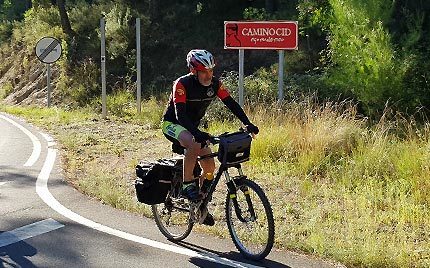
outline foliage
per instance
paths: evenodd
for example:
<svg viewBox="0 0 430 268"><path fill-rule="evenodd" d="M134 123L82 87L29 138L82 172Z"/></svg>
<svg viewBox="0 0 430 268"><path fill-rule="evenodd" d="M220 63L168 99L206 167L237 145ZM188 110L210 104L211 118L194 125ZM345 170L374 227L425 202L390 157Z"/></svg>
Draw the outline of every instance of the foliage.
<svg viewBox="0 0 430 268"><path fill-rule="evenodd" d="M0 2L0 21L11 21L18 20L22 19L24 13L30 6L29 1L22 0L16 1L9 0L5 0Z"/></svg>
<svg viewBox="0 0 430 268"><path fill-rule="evenodd" d="M8 21L3 21L5 22L0 22L0 45L8 40L9 40L12 35L13 27L12 23Z"/></svg>
<svg viewBox="0 0 430 268"><path fill-rule="evenodd" d="M264 8L258 9L259 8L250 7L248 8L246 8L243 13L243 18L247 20L251 20L262 21L268 20L270 16Z"/></svg>
<svg viewBox="0 0 430 268"><path fill-rule="evenodd" d="M7 83L6 83L0 86L0 100L4 99L4 98L10 94L13 90L12 84L9 82Z"/></svg>
<svg viewBox="0 0 430 268"><path fill-rule="evenodd" d="M62 92L64 101L68 103L70 106L79 107L83 107L89 103L95 97L100 95L100 86L98 82L99 81L100 71L98 67L95 62L90 59L87 59L80 63L79 65L68 70L68 73L64 72L61 73L57 87L65 89ZM74 79L75 77L79 77L79 80Z"/></svg>
<svg viewBox="0 0 430 268"><path fill-rule="evenodd" d="M132 115L131 114L131 109L134 108L133 103L133 96L130 92L126 91L117 91L112 94L110 94L107 98L106 107L107 105L107 110L112 114L116 116L123 117Z"/></svg>
<svg viewBox="0 0 430 268"><path fill-rule="evenodd" d="M329 43L331 64L327 72L327 81L329 85L339 88L345 94L356 98L361 101L368 115L380 115L386 103L390 102L396 108L404 111L409 110L413 112L419 104L428 105L421 91L428 91L422 80L423 74L414 73L414 77L421 77L413 80L421 80L421 86L419 90L410 87L410 75L417 63L414 59L419 59L424 63L429 55L415 50L410 50L411 47L415 47L421 42L419 36L424 28L422 11L412 13L403 20L406 25L404 33L396 32L390 34L389 26L394 12L405 7L395 6L392 1L369 2L363 3L359 1L335 1L330 1L333 11L333 16L336 23L332 25ZM408 41L398 45L393 37ZM427 73L429 69L425 68L421 72Z"/></svg>
<svg viewBox="0 0 430 268"><path fill-rule="evenodd" d="M37 41L46 36L50 36L55 37L61 40L65 39L65 35L62 31L60 23L60 19L58 11L55 7L51 6L46 8L32 8L25 12L23 21L16 24L13 32L12 41L18 43L23 43L28 54L32 54Z"/></svg>
<svg viewBox="0 0 430 268"><path fill-rule="evenodd" d="M226 3L220 6L215 0L182 2L168 1L144 1L140 2L121 0L99 1L88 1L80 0L68 1L68 11L72 27L77 34L73 40L66 40L61 28L58 11L51 1L40 0L32 2L33 7L25 12L29 1L3 1L0 26L0 38L5 39L11 38L14 43L22 42L30 55L36 41L47 34L67 41L61 77L74 76L74 69L91 62L100 69L98 58L100 38L99 22L101 15L105 13L108 63L108 92L112 92L117 82L134 81L136 68L134 18L138 16L142 19L142 31L143 93L149 97L152 93L163 94L170 89L171 81L186 71L184 56L190 48L201 47L211 50L216 56L219 73L235 69L237 56L221 49L223 21L244 19L263 20L273 19L290 20L298 19L300 27L300 51L288 53L285 58L289 92L316 91L324 98L352 98L360 101L360 112L376 116L381 114L387 102L399 110L412 112L421 105L428 108L429 104L428 66L429 20L428 4L405 1L378 1L338 0L254 1L246 3ZM262 53L250 52L247 83L247 99L256 102L276 99L276 65L272 65L275 59ZM69 61L73 57L77 66L71 66ZM73 95L79 98L83 95L78 93ZM73 86L78 89L88 86Z"/></svg>

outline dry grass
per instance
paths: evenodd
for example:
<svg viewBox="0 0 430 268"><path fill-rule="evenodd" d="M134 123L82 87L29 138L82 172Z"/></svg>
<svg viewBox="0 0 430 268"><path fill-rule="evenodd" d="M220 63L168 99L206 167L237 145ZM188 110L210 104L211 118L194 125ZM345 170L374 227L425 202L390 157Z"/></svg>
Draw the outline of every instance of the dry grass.
<svg viewBox="0 0 430 268"><path fill-rule="evenodd" d="M248 112L262 131L253 143L252 160L244 166L246 173L264 188L272 204L276 222L276 246L309 253L337 260L352 267L430 267L430 128L428 123L421 126L411 119L399 118L395 120L383 119L375 125L369 126L365 118L358 117L354 106L349 103L318 105L309 100L290 103L283 107L270 109L253 106ZM23 116L40 125L46 126L62 145L68 179L78 188L89 195L94 196L113 206L149 216L148 206L136 204L133 189L133 168L139 159L152 159L169 156L169 144L154 125L155 117L101 120L96 115L86 112L67 112L60 110L17 108L3 108L3 110ZM215 196L213 210L218 223L212 228L202 227L198 228L222 236L228 236L224 222L224 185L220 185L219 193ZM220 133L237 129L238 124L217 122L210 122L209 132Z"/></svg>

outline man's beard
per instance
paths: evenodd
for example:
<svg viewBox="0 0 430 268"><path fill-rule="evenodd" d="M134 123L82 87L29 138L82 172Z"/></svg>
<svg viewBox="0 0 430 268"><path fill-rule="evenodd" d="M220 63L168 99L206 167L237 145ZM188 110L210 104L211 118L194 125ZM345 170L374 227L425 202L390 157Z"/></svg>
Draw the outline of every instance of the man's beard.
<svg viewBox="0 0 430 268"><path fill-rule="evenodd" d="M207 86L211 85L212 81L212 77L211 79L207 79L203 80L203 79L199 81L201 85L202 84L203 86Z"/></svg>

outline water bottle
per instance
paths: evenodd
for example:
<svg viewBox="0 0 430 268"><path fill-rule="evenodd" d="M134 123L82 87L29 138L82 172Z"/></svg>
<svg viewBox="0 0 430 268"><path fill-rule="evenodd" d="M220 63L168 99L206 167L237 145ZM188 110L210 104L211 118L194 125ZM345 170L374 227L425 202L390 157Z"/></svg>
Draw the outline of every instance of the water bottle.
<svg viewBox="0 0 430 268"><path fill-rule="evenodd" d="M201 190L203 193L207 193L208 190L213 181L214 176L213 173L206 173L205 178L202 185Z"/></svg>

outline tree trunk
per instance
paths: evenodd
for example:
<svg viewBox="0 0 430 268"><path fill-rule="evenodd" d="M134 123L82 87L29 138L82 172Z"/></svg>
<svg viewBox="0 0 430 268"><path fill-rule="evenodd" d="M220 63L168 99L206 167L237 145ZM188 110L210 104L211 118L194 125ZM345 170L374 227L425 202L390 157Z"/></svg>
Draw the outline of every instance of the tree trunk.
<svg viewBox="0 0 430 268"><path fill-rule="evenodd" d="M71 27L70 21L66 10L65 4L65 0L57 0L56 3L59 10L62 28L64 33L70 38L74 35L74 33Z"/></svg>

